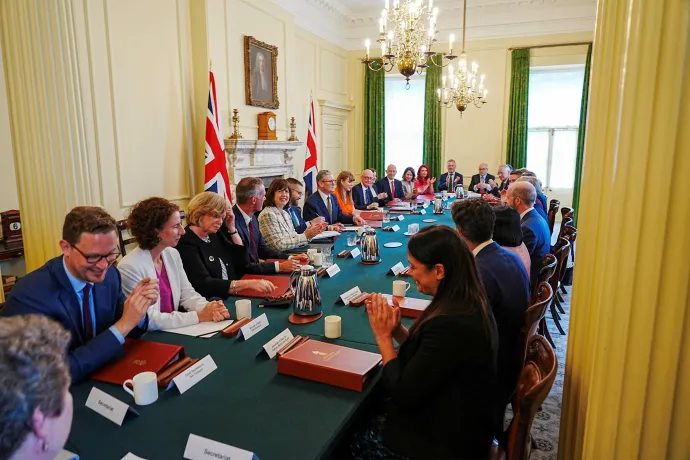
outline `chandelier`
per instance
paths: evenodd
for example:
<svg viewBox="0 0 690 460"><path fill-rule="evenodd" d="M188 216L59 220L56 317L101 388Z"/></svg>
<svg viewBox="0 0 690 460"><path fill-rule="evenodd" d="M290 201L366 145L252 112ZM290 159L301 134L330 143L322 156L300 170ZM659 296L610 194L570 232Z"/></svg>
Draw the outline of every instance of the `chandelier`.
<svg viewBox="0 0 690 460"><path fill-rule="evenodd" d="M468 67L465 49L466 23L466 0L464 0L463 19L462 49L457 69L454 69L453 65L448 65L447 70L447 75L442 76L442 88L437 88L437 97L438 101L443 107L448 108L455 106L462 116L462 114L470 104L480 107L486 102L488 91L484 86L485 75L477 76L478 66L477 62L472 62L471 67Z"/></svg>
<svg viewBox="0 0 690 460"><path fill-rule="evenodd" d="M456 58L452 49L454 36L450 35L448 55L431 51L437 33L436 24L438 9L433 7L433 0L393 0L392 10L389 0L385 0L385 7L379 20L379 39L381 54L379 58L374 59L370 58L370 39L365 40L366 52L366 58L361 61L372 70L390 72L397 66L398 70L406 78L406 88L410 88L410 79L416 72L420 74L431 65L442 67L444 58L449 62Z"/></svg>

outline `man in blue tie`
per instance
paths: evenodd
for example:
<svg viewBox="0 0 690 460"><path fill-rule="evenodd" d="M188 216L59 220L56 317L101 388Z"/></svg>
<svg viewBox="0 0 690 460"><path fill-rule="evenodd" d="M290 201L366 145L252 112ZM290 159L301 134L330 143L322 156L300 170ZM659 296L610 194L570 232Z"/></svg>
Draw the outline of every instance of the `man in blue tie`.
<svg viewBox="0 0 690 460"><path fill-rule="evenodd" d="M359 210L373 210L378 209L380 205L379 200L384 201L388 196L386 192L378 193L374 186L376 176L371 169L365 169L361 175L361 182L352 188L352 194L354 207Z"/></svg>
<svg viewBox="0 0 690 460"><path fill-rule="evenodd" d="M72 209L65 218L60 245L63 255L50 260L40 268L21 278L9 296L2 314L6 316L36 314L47 316L57 321L71 333L68 359L73 381L79 381L122 354L122 345L126 337L139 337L147 328L147 309L159 299L158 279L146 278L139 282L128 298L123 295L120 274L113 265L119 254L116 221L103 208L82 206Z"/></svg>
<svg viewBox="0 0 690 460"><path fill-rule="evenodd" d="M495 181L495 176L488 173L488 166L485 162L479 165L479 174L473 175L471 181L469 189L474 192L481 193L488 193L492 191L492 187L488 181Z"/></svg>
<svg viewBox="0 0 690 460"><path fill-rule="evenodd" d="M310 226L314 224L319 224L324 222L324 218L320 216L315 218L308 222L303 219L301 209L299 206L299 201L304 197L304 188L302 183L298 180L294 178L288 178L287 180L290 190L290 197L289 206L287 210L292 220L296 232L302 234Z"/></svg>
<svg viewBox="0 0 690 460"><path fill-rule="evenodd" d="M364 220L358 216L355 216L343 214L338 204L336 196L333 193L335 189L335 180L333 174L327 170L320 170L316 176L318 190L306 199L304 206L304 219L309 220L314 219L320 216L324 218L328 224L328 230L343 232L344 224L352 224L360 226L365 224Z"/></svg>

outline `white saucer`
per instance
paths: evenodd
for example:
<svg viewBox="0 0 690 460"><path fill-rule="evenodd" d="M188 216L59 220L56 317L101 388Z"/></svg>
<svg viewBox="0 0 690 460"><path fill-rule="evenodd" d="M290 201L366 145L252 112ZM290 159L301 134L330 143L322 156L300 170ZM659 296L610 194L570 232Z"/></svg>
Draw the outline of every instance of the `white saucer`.
<svg viewBox="0 0 690 460"><path fill-rule="evenodd" d="M438 221L435 219L424 219L423 222L428 223L432 223Z"/></svg>
<svg viewBox="0 0 690 460"><path fill-rule="evenodd" d="M403 243L399 242L388 242L390 243L385 243L383 246L387 248L394 248L401 247Z"/></svg>
<svg viewBox="0 0 690 460"><path fill-rule="evenodd" d="M404 235L407 236L412 236L415 234L413 233L405 232Z"/></svg>

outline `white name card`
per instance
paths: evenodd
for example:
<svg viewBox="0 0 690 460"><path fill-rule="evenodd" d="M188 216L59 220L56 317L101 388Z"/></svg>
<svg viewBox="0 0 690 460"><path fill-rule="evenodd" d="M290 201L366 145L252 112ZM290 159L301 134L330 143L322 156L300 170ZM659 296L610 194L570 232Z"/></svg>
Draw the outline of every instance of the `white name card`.
<svg viewBox="0 0 690 460"><path fill-rule="evenodd" d="M350 251L350 254L353 259L354 258L358 257L361 253L361 252L359 248L355 248Z"/></svg>
<svg viewBox="0 0 690 460"><path fill-rule="evenodd" d="M131 453L129 453L125 455L121 460L147 460L143 458L138 456Z"/></svg>
<svg viewBox="0 0 690 460"><path fill-rule="evenodd" d="M218 368L216 364L210 355L208 355L183 372L176 376L173 380L174 384L182 394L192 387Z"/></svg>
<svg viewBox="0 0 690 460"><path fill-rule="evenodd" d="M397 220L399 221L403 221L404 220L404 216L403 215L399 215Z"/></svg>
<svg viewBox="0 0 690 460"><path fill-rule="evenodd" d="M345 305L349 305L349 301L353 299L361 294L361 289L357 286L355 286L355 287L347 291L340 296L340 298Z"/></svg>
<svg viewBox="0 0 690 460"><path fill-rule="evenodd" d="M392 267L391 270L393 273L393 274L397 276L404 268L404 266L401 261Z"/></svg>
<svg viewBox="0 0 690 460"><path fill-rule="evenodd" d="M294 337L290 330L286 328L286 329L268 342L263 346L263 351L264 349L271 360L276 356L278 350L294 338Z"/></svg>
<svg viewBox="0 0 690 460"><path fill-rule="evenodd" d="M338 265L336 264L334 264L327 268L326 272L330 278L334 277L336 274L340 272L340 269Z"/></svg>
<svg viewBox="0 0 690 460"><path fill-rule="evenodd" d="M138 415L138 412L127 404L95 387L91 391L86 402L86 406L118 425L121 426L128 411Z"/></svg>
<svg viewBox="0 0 690 460"><path fill-rule="evenodd" d="M241 328L238 335L238 339L244 338L244 340L247 340L262 330L268 327L269 323L267 317L264 312L263 314L253 320Z"/></svg>
<svg viewBox="0 0 690 460"><path fill-rule="evenodd" d="M401 229L400 228L397 224L391 227L393 232L396 232Z"/></svg>
<svg viewBox="0 0 690 460"><path fill-rule="evenodd" d="M426 214L426 210L425 209L421 209L423 210L420 210L420 214L424 215Z"/></svg>
<svg viewBox="0 0 690 460"><path fill-rule="evenodd" d="M254 453L192 434L190 434L184 453L184 458L190 460L206 460L210 459L217 460L252 460Z"/></svg>

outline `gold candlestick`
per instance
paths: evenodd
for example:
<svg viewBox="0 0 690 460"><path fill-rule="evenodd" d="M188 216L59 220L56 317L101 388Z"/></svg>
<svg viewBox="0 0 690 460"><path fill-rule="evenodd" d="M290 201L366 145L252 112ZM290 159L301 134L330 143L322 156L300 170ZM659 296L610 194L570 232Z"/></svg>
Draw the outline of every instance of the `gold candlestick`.
<svg viewBox="0 0 690 460"><path fill-rule="evenodd" d="M239 131L239 123L240 119L238 113L238 109L233 109L232 124L233 122L233 134L228 138L231 139L243 139L243 138Z"/></svg>
<svg viewBox="0 0 690 460"><path fill-rule="evenodd" d="M296 142L300 140L295 136L296 126L295 118L291 117L290 125L291 133L290 138L289 136L288 141L294 141Z"/></svg>

